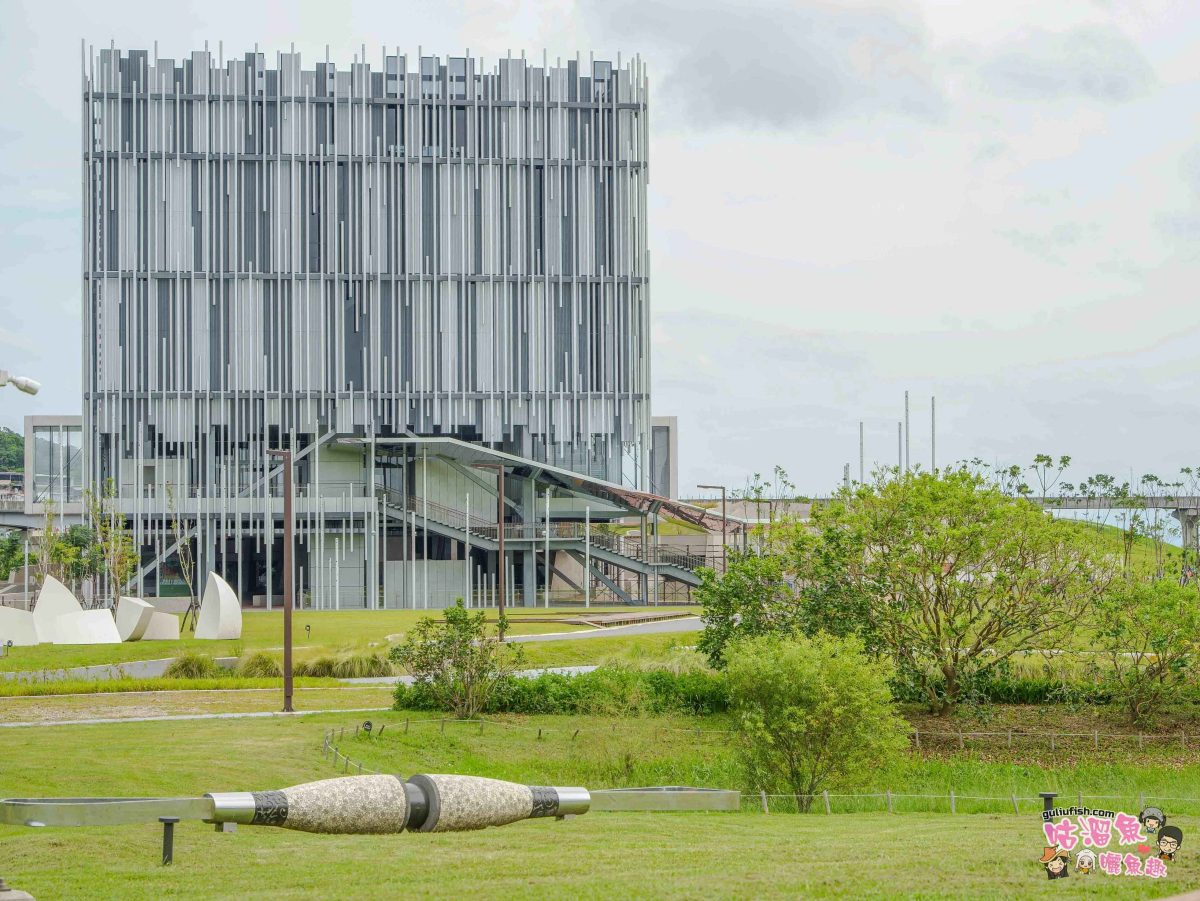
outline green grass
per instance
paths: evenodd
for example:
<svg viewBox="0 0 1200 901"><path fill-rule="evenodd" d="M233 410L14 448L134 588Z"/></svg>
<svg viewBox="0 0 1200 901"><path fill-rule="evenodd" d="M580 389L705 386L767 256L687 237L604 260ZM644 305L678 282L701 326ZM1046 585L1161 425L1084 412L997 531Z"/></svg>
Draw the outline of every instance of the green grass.
<svg viewBox="0 0 1200 901"><path fill-rule="evenodd" d="M11 648L8 654L0 658L0 671L52 671L64 668L173 657L187 651L197 651L215 656L239 656L244 652L282 648L282 612L247 612L243 617L243 634L240 640L206 641L183 637L180 641L129 642L116 645L44 645ZM298 659L325 654L388 647L388 637L402 634L412 628L421 618L440 615L437 610L423 611L296 611L293 627ZM524 622L520 614L512 618L510 634L531 634L569 631L587 628L558 622L542 623ZM549 610L521 608L514 613L544 616L578 615L581 610L553 608ZM623 608L592 608L596 613L607 609L630 610ZM311 625L311 633L305 633L305 625Z"/></svg>
<svg viewBox="0 0 1200 901"><path fill-rule="evenodd" d="M680 633L660 633L520 643L524 653L526 667L545 667L593 665L609 662L629 662L668 661L680 646L694 645L701 634L697 631Z"/></svg>
<svg viewBox="0 0 1200 901"><path fill-rule="evenodd" d="M376 898L402 890L417 897L590 898L943 898L1158 897L1200 887L1200 865L1186 847L1164 881L1096 876L1049 882L1036 862L1045 840L1034 812L973 814L963 801L958 814L907 813L808 814L590 814L565 822L533 821L467 835L317 836L250 826L225 836L195 822L177 826L173 868L157 866L161 836L158 824L98 830L0 828L5 878L39 898ZM4 730L0 796L197 795L207 791L271 789L333 775L319 751L324 728L353 724L366 715L346 713L299 718L135 723ZM721 720L562 718L506 719L510 727L449 724L445 731L425 721L403 734L404 713L370 714L388 727L379 739L343 739L342 748L405 775L422 771L475 773L534 782L583 782L592 786L642 783L660 776L728 785L733 778L727 743L667 729L721 726ZM1042 788L1074 770L1066 764L1055 774L973 761L926 761L910 758L909 787L939 788L952 779L961 795ZM1154 784L1182 796L1200 790L1194 763L1186 768L1115 769L1109 774L1121 789ZM1200 824L1195 814L1167 809L1189 837ZM99 766L91 748L120 766ZM876 786L878 775L864 774L863 789ZM1098 761L1088 775L1099 779L1107 774Z"/></svg>
<svg viewBox="0 0 1200 901"><path fill-rule="evenodd" d="M242 677L231 675L213 678L183 678L159 677L142 679L125 677L101 680L68 680L29 682L10 680L0 681L0 697L53 696L71 694L102 694L132 692L165 692L207 690L229 691L243 689L273 688L281 685L280 678ZM337 679L304 677L295 679L296 687L336 686L340 684Z"/></svg>
<svg viewBox="0 0 1200 901"><path fill-rule="evenodd" d="M282 706L282 687L277 683L267 688L249 689L185 689L177 691L126 692L118 693L108 692L53 696L29 696L0 698L0 723L51 723L102 718L127 719L142 717L238 713L279 711ZM391 692L388 686L321 687L297 686L292 704L296 710L357 710L367 708L387 709L391 702ZM0 747L4 747L10 732L0 732ZM361 714L348 713L352 718Z"/></svg>

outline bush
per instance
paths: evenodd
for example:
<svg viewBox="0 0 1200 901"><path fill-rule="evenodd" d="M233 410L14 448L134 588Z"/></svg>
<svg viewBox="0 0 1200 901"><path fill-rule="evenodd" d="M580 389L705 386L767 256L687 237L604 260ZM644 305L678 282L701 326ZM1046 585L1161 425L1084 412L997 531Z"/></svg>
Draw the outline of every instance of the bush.
<svg viewBox="0 0 1200 901"><path fill-rule="evenodd" d="M456 605L445 610L444 619L424 618L410 631L404 643L389 652L390 658L409 672L421 688L436 698L441 709L447 709L460 718L471 718L485 709L498 684L523 663L523 651L519 645L505 645L495 636L487 635L484 612L473 613L466 610L460 598Z"/></svg>
<svg viewBox="0 0 1200 901"><path fill-rule="evenodd" d="M1180 700L1188 690L1197 684L1194 662L1197 638L1200 633L1200 609L1196 590L1165 579L1151 582L1120 582L1112 587L1097 606L1100 640L1111 669L1110 683L1112 692L1123 706L1131 725L1146 725L1152 721L1155 713L1168 703Z"/></svg>
<svg viewBox="0 0 1200 901"><path fill-rule="evenodd" d="M170 678L204 679L209 678L216 678L228 675L229 671L216 663L210 655L196 652L186 652L173 660L164 671L164 676Z"/></svg>
<svg viewBox="0 0 1200 901"><path fill-rule="evenodd" d="M383 652L364 652L337 656L325 655L296 663L293 669L295 676L327 678L364 678L389 676L394 674L394 666Z"/></svg>
<svg viewBox="0 0 1200 901"><path fill-rule="evenodd" d="M742 763L755 790L796 795L803 811L808 809L814 794L832 787L862 784L868 773L891 762L907 744L906 724L895 712L888 682L892 670L886 663L867 657L858 638L835 638L820 634L814 637L785 640L770 636L735 641L726 648L726 672Z"/></svg>
<svg viewBox="0 0 1200 901"><path fill-rule="evenodd" d="M703 715L724 712L728 707L728 693L724 676L710 672L692 672L677 674L666 671L644 671L612 666L604 666L589 672L572 675L548 673L532 678L509 676L498 681L483 709L487 713L632 716L671 713ZM426 685L418 683L411 686L398 684L395 695L397 709L434 710L448 709Z"/></svg>
<svg viewBox="0 0 1200 901"><path fill-rule="evenodd" d="M263 651L258 651L240 659L237 666L237 675L252 678L276 678L282 676L282 668L281 661L273 655Z"/></svg>

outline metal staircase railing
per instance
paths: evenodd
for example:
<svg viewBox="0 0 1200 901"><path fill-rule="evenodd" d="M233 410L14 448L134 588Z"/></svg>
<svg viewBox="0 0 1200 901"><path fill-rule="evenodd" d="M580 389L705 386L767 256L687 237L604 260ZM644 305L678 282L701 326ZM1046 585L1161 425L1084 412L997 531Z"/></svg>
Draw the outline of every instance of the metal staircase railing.
<svg viewBox="0 0 1200 901"><path fill-rule="evenodd" d="M585 524L576 522L550 522L549 538L563 540L590 541L591 546L650 566L668 566L690 571L705 567L718 567L721 549L706 546L649 545L643 550L642 541L592 528L589 537ZM496 522L479 519L463 510L413 496L406 499L395 489L384 488L379 491L392 505L471 535L495 541L498 531ZM545 540L547 533L546 523L504 523L504 540Z"/></svg>

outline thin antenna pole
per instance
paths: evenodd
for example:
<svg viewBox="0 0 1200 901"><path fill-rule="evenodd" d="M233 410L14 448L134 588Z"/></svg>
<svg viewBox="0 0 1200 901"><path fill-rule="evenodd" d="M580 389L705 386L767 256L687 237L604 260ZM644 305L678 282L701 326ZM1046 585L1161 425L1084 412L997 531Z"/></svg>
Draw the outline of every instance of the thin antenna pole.
<svg viewBox="0 0 1200 901"><path fill-rule="evenodd" d="M865 446L864 433L865 429L863 421L860 421L859 426L859 480L860 484L865 484Z"/></svg>
<svg viewBox="0 0 1200 901"><path fill-rule="evenodd" d="M910 420L909 397L909 391L906 390L904 404L904 426L903 430L904 436L903 468L906 473L910 469Z"/></svg>
<svg viewBox="0 0 1200 901"><path fill-rule="evenodd" d="M931 471L936 471L936 397L931 395Z"/></svg>

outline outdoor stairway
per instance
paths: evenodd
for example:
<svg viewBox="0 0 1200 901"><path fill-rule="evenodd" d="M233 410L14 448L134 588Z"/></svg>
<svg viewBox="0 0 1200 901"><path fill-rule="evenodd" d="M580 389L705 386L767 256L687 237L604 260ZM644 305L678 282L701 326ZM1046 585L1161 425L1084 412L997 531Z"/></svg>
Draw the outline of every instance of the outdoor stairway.
<svg viewBox="0 0 1200 901"><path fill-rule="evenodd" d="M692 554L678 548L647 546L644 555L641 543L624 540L621 536L603 533L593 529L588 542L584 524L572 522L551 522L549 544L551 549L565 551L580 559L589 556L594 560L611 564L627 571L669 579L694 587L700 584L699 569L706 564L704 554ZM390 489L382 489L380 493L388 516L399 519L415 513L419 524L427 526L431 532L491 551L498 550L497 523L468 515L466 511L409 496L405 509L400 508L404 498ZM505 524L504 543L514 549L542 549L547 542L546 523Z"/></svg>

